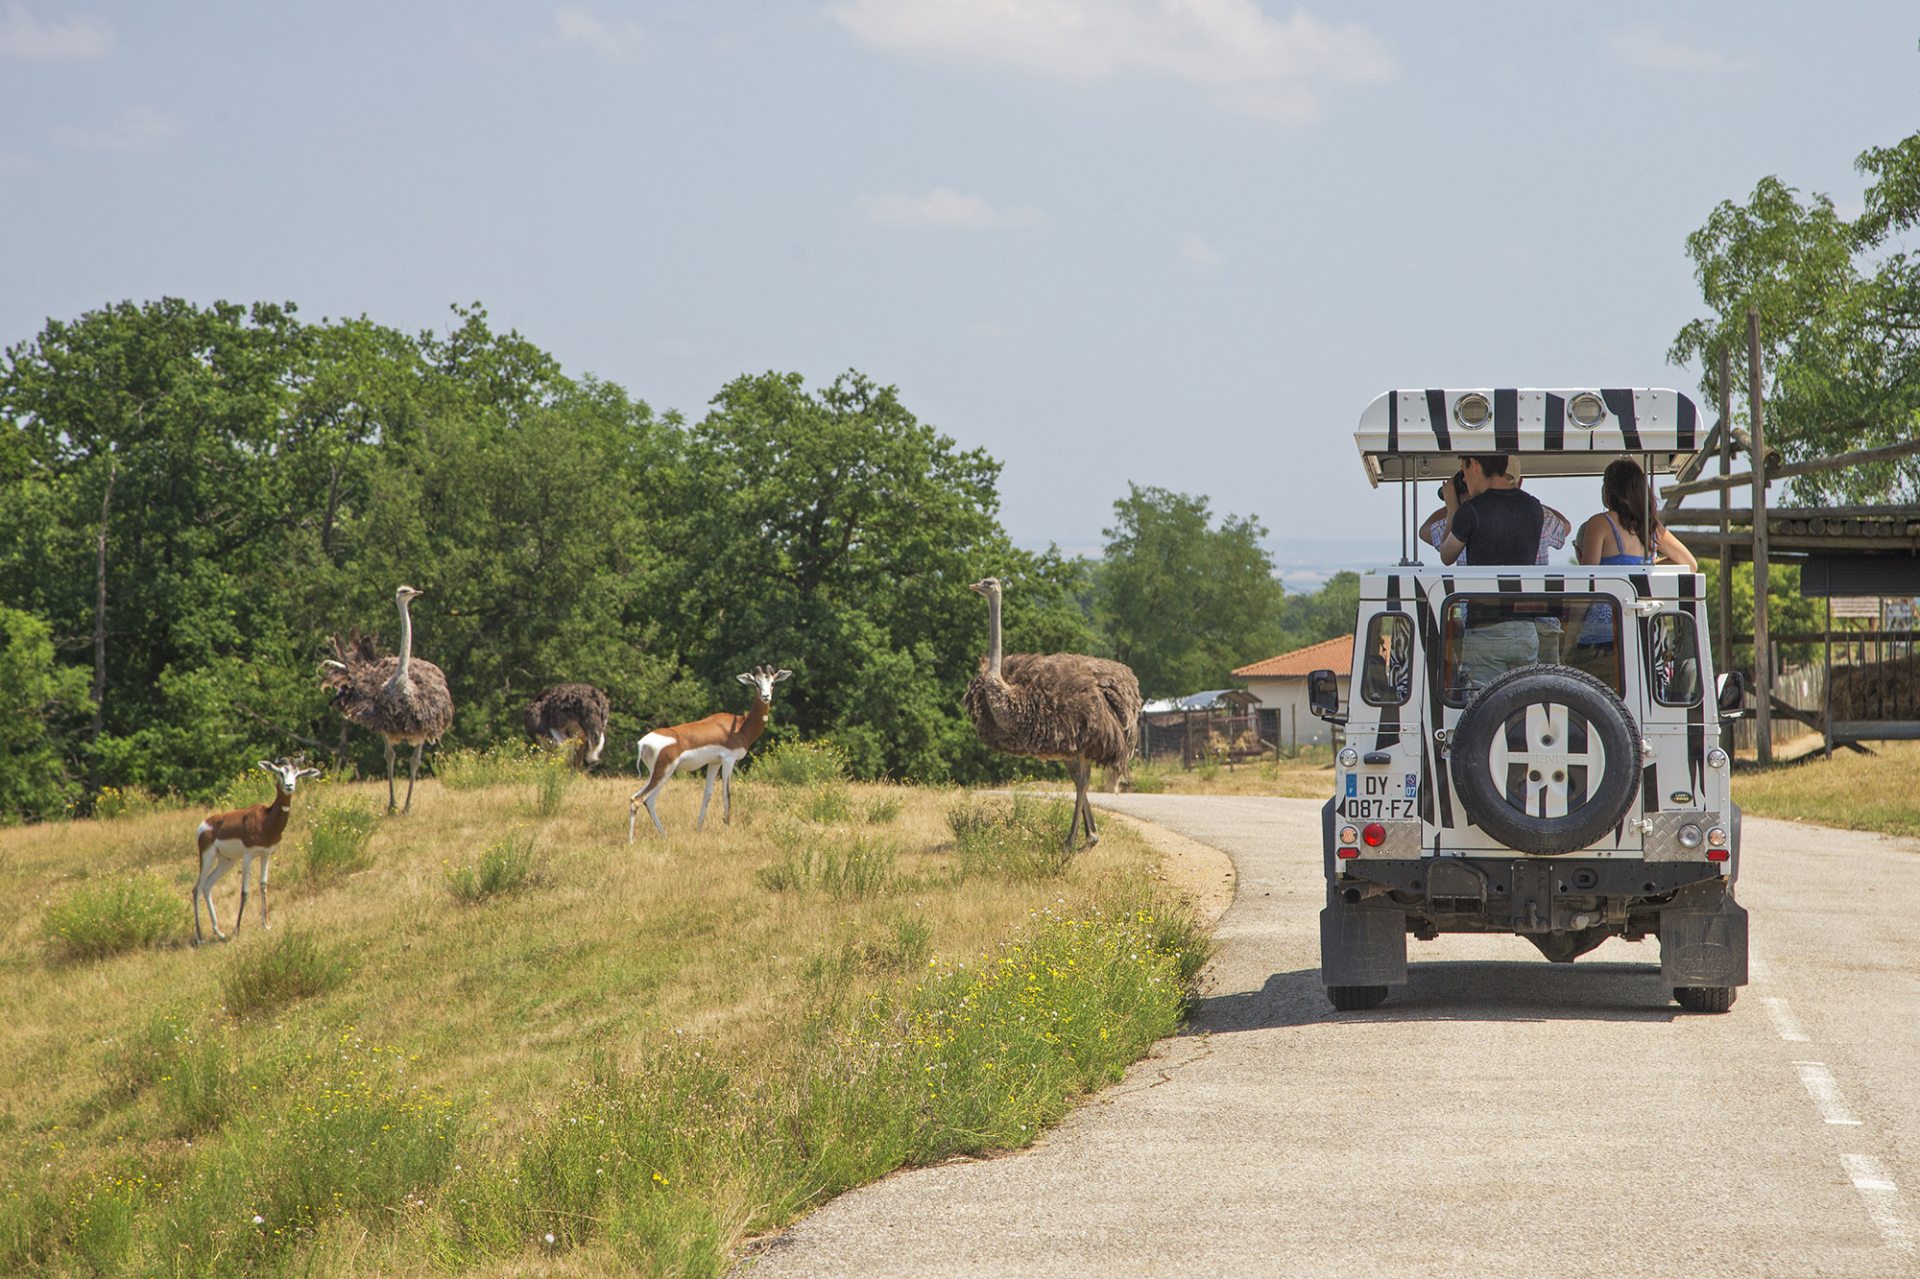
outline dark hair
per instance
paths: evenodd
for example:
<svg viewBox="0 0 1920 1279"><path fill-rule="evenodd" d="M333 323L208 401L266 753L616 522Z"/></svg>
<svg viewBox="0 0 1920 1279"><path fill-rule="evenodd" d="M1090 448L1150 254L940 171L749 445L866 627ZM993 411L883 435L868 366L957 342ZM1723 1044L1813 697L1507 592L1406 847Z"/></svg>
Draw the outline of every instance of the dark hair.
<svg viewBox="0 0 1920 1279"><path fill-rule="evenodd" d="M1624 528L1640 540L1647 551L1652 551L1658 525L1652 525L1653 533L1649 534L1647 477L1639 464L1630 459L1622 458L1610 463L1603 474L1602 489L1603 506L1619 517Z"/></svg>
<svg viewBox="0 0 1920 1279"><path fill-rule="evenodd" d="M1485 475L1490 477L1506 475L1508 467L1508 454L1471 454L1463 456L1463 461L1470 460L1474 461Z"/></svg>

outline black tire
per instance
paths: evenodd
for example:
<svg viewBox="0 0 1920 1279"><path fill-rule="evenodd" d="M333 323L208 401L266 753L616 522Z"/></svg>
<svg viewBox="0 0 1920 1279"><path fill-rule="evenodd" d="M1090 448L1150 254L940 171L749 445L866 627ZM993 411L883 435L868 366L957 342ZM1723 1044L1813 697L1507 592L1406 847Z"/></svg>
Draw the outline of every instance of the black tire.
<svg viewBox="0 0 1920 1279"><path fill-rule="evenodd" d="M1629 812L1640 792L1642 769L1640 733L1630 713L1612 689L1589 674L1566 667L1535 664L1504 672L1483 688L1460 715L1450 746L1450 775L1461 804L1471 821L1510 849L1529 854L1560 854L1587 848L1612 830ZM1564 713L1566 742L1561 741L1528 711L1536 707Z"/></svg>
<svg viewBox="0 0 1920 1279"><path fill-rule="evenodd" d="M1737 991L1736 987L1678 987L1673 990L1674 999L1687 1011L1701 1013L1724 1013L1729 1011L1736 998Z"/></svg>
<svg viewBox="0 0 1920 1279"><path fill-rule="evenodd" d="M1388 986L1330 986L1325 989L1332 1005L1336 1011L1356 1011L1370 1009L1382 1003L1388 995Z"/></svg>

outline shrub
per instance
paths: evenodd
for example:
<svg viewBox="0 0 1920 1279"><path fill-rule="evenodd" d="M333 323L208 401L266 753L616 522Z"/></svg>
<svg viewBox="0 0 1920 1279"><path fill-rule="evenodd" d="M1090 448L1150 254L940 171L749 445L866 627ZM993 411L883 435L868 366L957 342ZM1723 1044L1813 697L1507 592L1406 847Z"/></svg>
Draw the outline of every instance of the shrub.
<svg viewBox="0 0 1920 1279"><path fill-rule="evenodd" d="M1019 881L1057 876L1065 870L1071 857L1066 851L1062 816L1071 812L1071 806L1054 800L1039 800L1022 794L1010 798L973 796L950 807L947 820L955 836L959 872L963 877L986 873L1001 874Z"/></svg>
<svg viewBox="0 0 1920 1279"><path fill-rule="evenodd" d="M887 795L876 799L869 804L866 811L866 821L872 825L890 824L900 816L903 807L902 802L897 796Z"/></svg>
<svg viewBox="0 0 1920 1279"><path fill-rule="evenodd" d="M750 774L753 780L777 786L816 786L845 780L849 774L849 762L844 752L827 740L803 741L785 741L753 759Z"/></svg>
<svg viewBox="0 0 1920 1279"><path fill-rule="evenodd" d="M1143 794L1156 794L1164 792L1168 785L1166 766L1141 761L1133 766L1130 776L1130 787L1133 792Z"/></svg>
<svg viewBox="0 0 1920 1279"><path fill-rule="evenodd" d="M564 754L554 752L537 774L535 781L534 807L540 816L551 817L558 813L566 795L576 779L577 773L567 762Z"/></svg>
<svg viewBox="0 0 1920 1279"><path fill-rule="evenodd" d="M48 910L43 925L44 934L59 950L72 959L95 959L161 943L181 932L186 919L177 896L151 875L142 874L101 884L84 884Z"/></svg>
<svg viewBox="0 0 1920 1279"><path fill-rule="evenodd" d="M380 822L377 816L357 802L347 801L322 807L315 815L308 835L306 861L306 871L317 879L344 875L367 868L373 861L369 846L371 837Z"/></svg>
<svg viewBox="0 0 1920 1279"><path fill-rule="evenodd" d="M536 882L534 863L534 837L529 834L514 834L495 842L482 853L477 864L458 867L447 872L448 889L456 899L469 905L498 894L518 891Z"/></svg>
<svg viewBox="0 0 1920 1279"><path fill-rule="evenodd" d="M316 942L309 934L291 931L268 943L238 954L221 979L226 1007L233 1016L244 1016L332 990L345 982L352 970L345 956Z"/></svg>
<svg viewBox="0 0 1920 1279"><path fill-rule="evenodd" d="M896 854L891 845L856 839L842 848L815 849L810 843L787 851L779 862L758 872L757 878L762 885L774 891L822 891L838 898L877 896L894 887Z"/></svg>
<svg viewBox="0 0 1920 1279"><path fill-rule="evenodd" d="M804 806L804 815L808 821L820 824L830 824L849 820L852 812L848 789L844 784L835 782L826 784L810 792Z"/></svg>
<svg viewBox="0 0 1920 1279"><path fill-rule="evenodd" d="M94 816L100 820L111 822L180 807L179 801L171 797L164 797L134 786L123 788L108 786L101 789L94 802Z"/></svg>
<svg viewBox="0 0 1920 1279"><path fill-rule="evenodd" d="M536 782L549 765L549 753L530 741L498 744L482 750L467 749L439 752L434 758L433 773L451 790L469 790L498 785Z"/></svg>

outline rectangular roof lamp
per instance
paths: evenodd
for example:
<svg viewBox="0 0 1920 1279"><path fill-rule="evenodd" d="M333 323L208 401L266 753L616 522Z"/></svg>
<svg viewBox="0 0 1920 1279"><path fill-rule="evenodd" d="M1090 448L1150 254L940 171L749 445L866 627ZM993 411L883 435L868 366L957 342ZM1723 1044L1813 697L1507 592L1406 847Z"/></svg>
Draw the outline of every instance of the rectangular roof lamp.
<svg viewBox="0 0 1920 1279"><path fill-rule="evenodd" d="M1699 449L1703 435L1699 410L1688 396L1666 388L1469 388L1394 390L1377 397L1364 412L1354 435L1371 483L1443 477L1452 474L1465 454L1506 454L1524 459L1524 473L1530 477L1599 475L1612 460L1627 455L1643 462L1650 475L1681 470Z"/></svg>

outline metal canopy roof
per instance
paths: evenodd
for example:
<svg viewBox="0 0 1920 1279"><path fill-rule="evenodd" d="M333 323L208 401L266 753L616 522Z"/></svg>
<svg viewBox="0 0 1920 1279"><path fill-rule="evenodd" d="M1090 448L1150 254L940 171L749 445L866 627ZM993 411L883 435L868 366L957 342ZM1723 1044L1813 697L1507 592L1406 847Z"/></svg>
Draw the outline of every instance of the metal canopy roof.
<svg viewBox="0 0 1920 1279"><path fill-rule="evenodd" d="M1598 475L1615 458L1630 455L1655 474L1680 471L1692 458L1704 438L1699 411L1690 397L1668 388L1478 388L1395 390L1377 397L1364 412L1354 436L1370 481L1436 479L1453 474L1461 455L1502 453L1521 457L1526 477ZM1581 426L1567 410L1569 401L1583 395L1599 396L1606 412L1591 427ZM1472 412L1461 412L1461 400L1481 396L1492 410L1476 423Z"/></svg>

